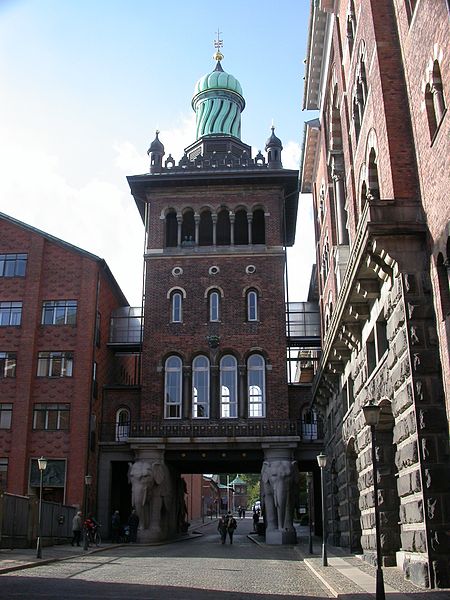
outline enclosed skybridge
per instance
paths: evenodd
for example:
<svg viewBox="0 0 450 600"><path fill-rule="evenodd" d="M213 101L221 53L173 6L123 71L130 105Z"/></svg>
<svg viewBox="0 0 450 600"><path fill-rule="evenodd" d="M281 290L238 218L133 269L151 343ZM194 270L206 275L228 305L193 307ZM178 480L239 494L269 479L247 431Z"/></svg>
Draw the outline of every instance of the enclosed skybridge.
<svg viewBox="0 0 450 600"><path fill-rule="evenodd" d="M288 382L292 384L311 383L313 377L317 367L321 352L320 321L320 316L318 304L314 302L290 302L286 304L286 328L287 350L287 364Z"/></svg>

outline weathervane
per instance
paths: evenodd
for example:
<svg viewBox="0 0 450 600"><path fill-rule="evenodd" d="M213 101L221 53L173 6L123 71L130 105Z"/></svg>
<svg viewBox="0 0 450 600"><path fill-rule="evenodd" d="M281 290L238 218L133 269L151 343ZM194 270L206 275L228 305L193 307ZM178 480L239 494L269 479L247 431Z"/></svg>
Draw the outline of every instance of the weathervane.
<svg viewBox="0 0 450 600"><path fill-rule="evenodd" d="M223 46L223 40L219 38L222 32L221 33L218 27L217 33L217 37L214 41L214 47L216 48L216 52L213 57L216 61L221 61L224 57L220 50Z"/></svg>

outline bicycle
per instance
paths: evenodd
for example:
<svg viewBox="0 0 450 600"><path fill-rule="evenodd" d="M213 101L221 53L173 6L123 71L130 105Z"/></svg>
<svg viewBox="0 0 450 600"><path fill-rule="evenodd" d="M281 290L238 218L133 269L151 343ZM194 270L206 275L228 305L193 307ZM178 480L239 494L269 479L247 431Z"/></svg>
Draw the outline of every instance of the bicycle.
<svg viewBox="0 0 450 600"><path fill-rule="evenodd" d="M100 525L98 525L93 528L91 528L88 532L88 544L90 545L94 545L98 548L101 544L101 536L99 531Z"/></svg>

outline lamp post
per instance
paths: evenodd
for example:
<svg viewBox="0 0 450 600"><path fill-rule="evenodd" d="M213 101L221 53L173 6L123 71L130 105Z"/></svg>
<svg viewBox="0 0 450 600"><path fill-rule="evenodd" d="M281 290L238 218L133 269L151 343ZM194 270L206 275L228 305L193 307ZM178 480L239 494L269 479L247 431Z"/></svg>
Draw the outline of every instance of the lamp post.
<svg viewBox="0 0 450 600"><path fill-rule="evenodd" d="M42 505L43 483L43 474L47 466L47 459L41 456L38 460L38 466L40 474L40 486L39 503L38 526L38 532L36 554L36 558L42 558L42 548L41 541L42 531L41 527L42 517Z"/></svg>
<svg viewBox="0 0 450 600"><path fill-rule="evenodd" d="M92 483L92 476L88 474L85 477L85 491L84 514L84 520L86 521L88 514L87 515L88 507L88 499L89 489ZM88 550L89 545L88 534L85 523L83 526L83 548L85 551Z"/></svg>
<svg viewBox="0 0 450 600"><path fill-rule="evenodd" d="M309 554L313 554L312 526L312 500L311 496L312 492L312 475L311 471L306 473L307 489L308 511L309 536Z"/></svg>
<svg viewBox="0 0 450 600"><path fill-rule="evenodd" d="M326 506L325 494L324 475L324 471L327 462L327 458L325 454L321 453L317 457L318 464L320 468L321 472L321 486L322 508L323 537L322 546L322 565L328 567L326 542L327 534Z"/></svg>
<svg viewBox="0 0 450 600"><path fill-rule="evenodd" d="M381 545L380 528L380 522L378 502L378 493L377 468L375 447L376 435L376 427L379 422L381 407L374 405L367 405L363 407L363 411L366 424L370 427L371 433L372 458L373 476L374 498L375 524L376 548L377 565L376 568L376 600L385 600L385 594L384 581L382 567Z"/></svg>

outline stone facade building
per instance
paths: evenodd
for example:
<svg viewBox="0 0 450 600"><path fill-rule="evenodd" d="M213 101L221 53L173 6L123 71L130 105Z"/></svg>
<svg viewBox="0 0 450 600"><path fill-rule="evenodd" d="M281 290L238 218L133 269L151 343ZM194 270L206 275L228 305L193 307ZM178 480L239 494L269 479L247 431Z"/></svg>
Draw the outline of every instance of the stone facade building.
<svg viewBox="0 0 450 600"><path fill-rule="evenodd" d="M408 578L425 588L450 586L450 479L448 434L450 398L449 391L449 249L450 123L447 108L450 97L449 41L450 37L449 4L444 0L413 1L398 0L312 1L303 108L320 111L320 117L306 122L301 170L301 192L313 194L317 248L318 277L323 337L323 353L313 386L313 404L325 418L326 450L331 468L327 469L328 525L331 542L353 549L361 548L366 558L375 561L376 546L371 445L376 444L382 559L385 565L399 564ZM375 442L364 419L363 407L373 403L381 408Z"/></svg>
<svg viewBox="0 0 450 600"><path fill-rule="evenodd" d="M40 480L37 461L41 455L48 459L43 481L43 499L84 507L85 474L94 476L90 487L92 507L97 484L96 467L98 456L98 431L102 415L101 406L102 388L113 376L112 354L108 347L110 313L118 307L125 306L127 302L104 260L90 253L0 213L0 488L8 493L23 495L38 493Z"/></svg>

